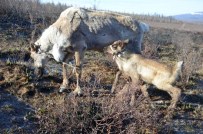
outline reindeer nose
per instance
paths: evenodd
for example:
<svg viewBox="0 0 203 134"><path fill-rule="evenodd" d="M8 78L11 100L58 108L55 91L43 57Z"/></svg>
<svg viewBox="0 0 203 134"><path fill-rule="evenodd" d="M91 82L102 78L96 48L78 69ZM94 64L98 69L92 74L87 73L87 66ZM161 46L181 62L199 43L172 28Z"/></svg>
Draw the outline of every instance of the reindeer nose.
<svg viewBox="0 0 203 134"><path fill-rule="evenodd" d="M42 67L38 67L36 70L36 74L38 78L42 77L43 76L44 68Z"/></svg>

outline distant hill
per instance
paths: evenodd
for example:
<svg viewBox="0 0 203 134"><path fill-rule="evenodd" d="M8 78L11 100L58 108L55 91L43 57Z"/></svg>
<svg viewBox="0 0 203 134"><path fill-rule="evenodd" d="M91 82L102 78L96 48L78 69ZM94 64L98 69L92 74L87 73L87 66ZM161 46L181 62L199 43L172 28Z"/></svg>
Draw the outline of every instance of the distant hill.
<svg viewBox="0 0 203 134"><path fill-rule="evenodd" d="M193 13L183 14L172 16L176 19L182 21L190 22L197 23L202 23L203 25L203 11L201 12L197 12Z"/></svg>

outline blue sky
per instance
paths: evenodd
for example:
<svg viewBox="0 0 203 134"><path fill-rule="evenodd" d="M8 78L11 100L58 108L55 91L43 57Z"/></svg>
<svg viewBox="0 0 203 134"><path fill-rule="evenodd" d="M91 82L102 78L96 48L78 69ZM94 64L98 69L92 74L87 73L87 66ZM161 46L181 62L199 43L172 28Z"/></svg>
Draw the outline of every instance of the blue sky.
<svg viewBox="0 0 203 134"><path fill-rule="evenodd" d="M149 14L153 15L154 14L158 14L162 15L169 16L180 14L188 13L192 13L200 11L203 11L203 0L155 0L41 0L41 2L53 2L57 4L58 3L65 3L68 5L70 5L80 7L93 7L93 5L96 5L96 8L99 9L115 11L130 13L143 14Z"/></svg>

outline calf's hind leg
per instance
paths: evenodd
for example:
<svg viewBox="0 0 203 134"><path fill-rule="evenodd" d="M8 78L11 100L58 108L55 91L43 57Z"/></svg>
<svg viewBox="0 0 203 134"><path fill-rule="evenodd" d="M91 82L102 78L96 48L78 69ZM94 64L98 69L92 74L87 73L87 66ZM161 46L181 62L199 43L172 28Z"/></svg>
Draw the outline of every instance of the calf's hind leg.
<svg viewBox="0 0 203 134"><path fill-rule="evenodd" d="M174 109L176 107L177 103L180 98L181 94L181 89L180 89L176 87L172 87L169 93L170 94L172 98L170 106L169 105L168 110Z"/></svg>
<svg viewBox="0 0 203 134"><path fill-rule="evenodd" d="M172 99L171 98L171 103L169 107L168 106L168 111L173 110L175 108L178 101L180 97L181 93L181 89L180 89L176 87L171 86L173 85L167 84L162 84L160 85L156 85L158 89L164 90L165 91L169 93Z"/></svg>

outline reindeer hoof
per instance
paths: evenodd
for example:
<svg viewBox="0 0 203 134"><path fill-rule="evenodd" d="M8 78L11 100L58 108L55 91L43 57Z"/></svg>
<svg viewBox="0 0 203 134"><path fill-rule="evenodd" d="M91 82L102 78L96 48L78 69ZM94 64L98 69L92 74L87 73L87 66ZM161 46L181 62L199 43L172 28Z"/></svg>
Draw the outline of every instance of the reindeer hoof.
<svg viewBox="0 0 203 134"><path fill-rule="evenodd" d="M61 86L58 92L61 93L63 93L66 89L66 87L65 86Z"/></svg>
<svg viewBox="0 0 203 134"><path fill-rule="evenodd" d="M153 103L151 101L150 106L152 109L155 109L155 107Z"/></svg>
<svg viewBox="0 0 203 134"><path fill-rule="evenodd" d="M80 87L77 87L73 92L74 96L79 96L79 97L83 95L81 90Z"/></svg>
<svg viewBox="0 0 203 134"><path fill-rule="evenodd" d="M79 96L80 97L84 95L80 92L73 92L74 96Z"/></svg>
<svg viewBox="0 0 203 134"><path fill-rule="evenodd" d="M113 86L111 89L111 94L115 94L115 88Z"/></svg>
<svg viewBox="0 0 203 134"><path fill-rule="evenodd" d="M81 97L84 95L82 93L72 92L67 96L72 97L78 97L76 96Z"/></svg>

